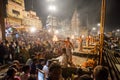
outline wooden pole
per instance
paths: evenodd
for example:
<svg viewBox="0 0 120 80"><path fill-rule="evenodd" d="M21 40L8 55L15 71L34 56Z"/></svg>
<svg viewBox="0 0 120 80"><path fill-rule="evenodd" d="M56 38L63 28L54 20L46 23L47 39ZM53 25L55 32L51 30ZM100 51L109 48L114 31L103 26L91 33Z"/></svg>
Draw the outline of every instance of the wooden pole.
<svg viewBox="0 0 120 80"><path fill-rule="evenodd" d="M106 3L105 2L107 1L103 0L102 0L101 11L101 16L100 29L100 64L102 64L102 61L103 57L102 59L103 55L103 49L104 37L104 33L105 19L105 15Z"/></svg>
<svg viewBox="0 0 120 80"><path fill-rule="evenodd" d="M0 26L2 34L2 40L5 40L5 28L4 15L5 14L4 11L4 5L3 1L5 0L0 0Z"/></svg>

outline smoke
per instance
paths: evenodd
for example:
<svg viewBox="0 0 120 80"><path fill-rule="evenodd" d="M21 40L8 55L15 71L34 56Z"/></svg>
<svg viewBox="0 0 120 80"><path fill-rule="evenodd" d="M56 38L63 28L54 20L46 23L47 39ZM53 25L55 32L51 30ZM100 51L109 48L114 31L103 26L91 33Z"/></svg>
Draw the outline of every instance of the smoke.
<svg viewBox="0 0 120 80"><path fill-rule="evenodd" d="M67 19L69 19L71 22L71 19L75 9L79 10L78 11L79 16L81 24L84 25L86 25L87 18L88 20L89 25L93 25L98 23L99 21L100 23L100 12L101 4L101 0L55 0L54 4L56 5L57 9L56 13L55 11L54 14L55 16L62 20ZM33 8L35 9L32 9L36 11L38 16L42 19L43 23L45 24L47 16L49 16L47 15L51 13L48 10L48 5L51 4L46 1L48 0L33 0ZM26 8L30 9L31 7L31 3L32 5L31 1L27 2L29 1L25 0L26 3L27 1Z"/></svg>
<svg viewBox="0 0 120 80"><path fill-rule="evenodd" d="M88 21L89 26L95 26L99 21L100 23L100 19L101 3L102 0L55 0L55 1L54 5L55 4L57 8L57 12L56 12L53 14L59 18L59 19L63 20L67 19L71 20L73 14L76 7L78 10L79 17L81 24L82 25L86 25L87 19ZM110 29L110 27L113 27L114 29L115 26L119 26L120 20L120 8L119 10L120 4L120 0L106 0L106 28ZM30 1L32 0L25 0L25 4L26 10L31 10L32 1L33 2L33 10L37 12L37 14L40 18L45 25L45 23L46 19L48 15L50 12L49 13L48 8L49 2L48 4L47 0L34 0ZM118 28L120 27L116 27Z"/></svg>
<svg viewBox="0 0 120 80"><path fill-rule="evenodd" d="M84 25L82 26L87 25L87 21L88 22L88 26L94 27L92 26L97 25L98 22L99 24L100 20L100 16L101 4L101 0L79 0L80 2L80 4L78 4L78 10L79 16L81 23L81 25Z"/></svg>
<svg viewBox="0 0 120 80"><path fill-rule="evenodd" d="M79 17L81 24L82 25L86 26L87 25L86 21L87 22L88 19L88 24L92 26L93 25L94 25L100 22L100 16L101 4L101 0L56 0L56 1L55 5L56 3L58 7L58 14L57 12L56 16L64 20L64 19L68 18L66 19L70 19L68 20L71 21L71 19L75 10L76 9L77 9L79 16Z"/></svg>

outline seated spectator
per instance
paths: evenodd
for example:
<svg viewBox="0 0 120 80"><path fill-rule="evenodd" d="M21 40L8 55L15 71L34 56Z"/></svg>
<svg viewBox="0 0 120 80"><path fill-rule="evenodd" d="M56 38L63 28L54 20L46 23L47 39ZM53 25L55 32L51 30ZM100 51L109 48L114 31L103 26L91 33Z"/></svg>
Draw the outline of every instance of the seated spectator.
<svg viewBox="0 0 120 80"><path fill-rule="evenodd" d="M26 80L37 80L37 77L33 75L32 75Z"/></svg>
<svg viewBox="0 0 120 80"><path fill-rule="evenodd" d="M62 69L60 65L61 64L56 63L52 63L49 68L49 75L47 80L63 80L62 75Z"/></svg>
<svg viewBox="0 0 120 80"><path fill-rule="evenodd" d="M21 80L28 80L28 78L30 75L30 66L29 65L25 65L24 67L23 65L22 71L23 71L21 75Z"/></svg>
<svg viewBox="0 0 120 80"><path fill-rule="evenodd" d="M81 76L80 76L78 80L93 80L89 75L85 74Z"/></svg>
<svg viewBox="0 0 120 80"><path fill-rule="evenodd" d="M37 63L37 68L41 70L42 70L44 65L45 65L45 63L44 59L40 59L38 65Z"/></svg>
<svg viewBox="0 0 120 80"><path fill-rule="evenodd" d="M15 64L12 64L9 68L9 69L14 68L16 70L15 77L18 77L19 79L20 73L21 75L20 69L17 64L13 63Z"/></svg>
<svg viewBox="0 0 120 80"><path fill-rule="evenodd" d="M77 77L73 80L79 80L80 76L83 75L83 72L81 68L78 68L76 72L77 73Z"/></svg>
<svg viewBox="0 0 120 80"><path fill-rule="evenodd" d="M13 64L8 68L16 68L14 69L18 70L18 68L17 64Z"/></svg>
<svg viewBox="0 0 120 80"><path fill-rule="evenodd" d="M33 62L31 58L30 58L26 61L26 65L32 66L31 65Z"/></svg>
<svg viewBox="0 0 120 80"><path fill-rule="evenodd" d="M36 74L36 70L37 72L36 67L37 63L37 59L33 59L33 63L31 65L31 69L30 74Z"/></svg>
<svg viewBox="0 0 120 80"><path fill-rule="evenodd" d="M20 78L15 76L16 72L17 72L15 68L9 68L7 72L7 74L4 78L3 80L22 80Z"/></svg>
<svg viewBox="0 0 120 80"><path fill-rule="evenodd" d="M106 67L99 65L100 66L96 66L94 69L93 74L94 80L108 80L108 75L109 73Z"/></svg>
<svg viewBox="0 0 120 80"><path fill-rule="evenodd" d="M19 72L20 68L20 62L18 60L14 60L13 63L14 64L17 66Z"/></svg>

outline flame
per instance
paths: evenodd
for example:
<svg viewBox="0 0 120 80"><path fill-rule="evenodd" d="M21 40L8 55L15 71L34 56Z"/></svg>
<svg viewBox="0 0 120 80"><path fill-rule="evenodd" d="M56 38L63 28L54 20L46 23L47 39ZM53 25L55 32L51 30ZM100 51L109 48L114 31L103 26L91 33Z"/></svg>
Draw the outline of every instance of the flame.
<svg viewBox="0 0 120 80"><path fill-rule="evenodd" d="M56 35L53 36L53 41L58 41L58 39Z"/></svg>

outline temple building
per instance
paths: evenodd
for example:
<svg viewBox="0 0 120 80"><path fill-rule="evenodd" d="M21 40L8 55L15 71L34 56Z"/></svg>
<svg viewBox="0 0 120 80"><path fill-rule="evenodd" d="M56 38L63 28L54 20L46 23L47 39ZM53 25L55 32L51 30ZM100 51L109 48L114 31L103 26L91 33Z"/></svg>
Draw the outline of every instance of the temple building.
<svg viewBox="0 0 120 80"><path fill-rule="evenodd" d="M79 14L76 8L75 10L72 17L71 22L71 29L72 33L70 33L76 37L83 36L81 35L87 36L88 34L88 30L87 19L86 18L84 19L80 16L84 16L80 14L80 11Z"/></svg>
<svg viewBox="0 0 120 80"><path fill-rule="evenodd" d="M80 26L79 14L78 13L76 8L75 10L72 17L71 24L71 28L72 34L76 35L74 36L79 36Z"/></svg>

